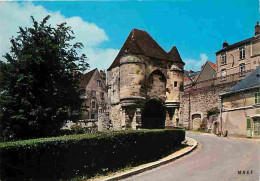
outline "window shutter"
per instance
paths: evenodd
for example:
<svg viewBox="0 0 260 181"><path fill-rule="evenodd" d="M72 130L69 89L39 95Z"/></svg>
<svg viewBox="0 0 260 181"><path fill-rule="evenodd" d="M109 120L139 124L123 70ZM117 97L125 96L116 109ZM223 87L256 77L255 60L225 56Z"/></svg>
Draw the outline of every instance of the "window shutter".
<svg viewBox="0 0 260 181"><path fill-rule="evenodd" d="M249 118L247 118L247 128L250 129L251 129L251 119Z"/></svg>
<svg viewBox="0 0 260 181"><path fill-rule="evenodd" d="M255 104L260 103L260 101L259 92L255 92Z"/></svg>

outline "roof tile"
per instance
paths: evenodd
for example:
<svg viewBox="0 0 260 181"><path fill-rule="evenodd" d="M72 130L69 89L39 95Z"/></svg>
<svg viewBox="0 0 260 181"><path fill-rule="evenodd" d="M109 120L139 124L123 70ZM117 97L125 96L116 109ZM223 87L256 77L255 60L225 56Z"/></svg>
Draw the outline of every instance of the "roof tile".
<svg viewBox="0 0 260 181"><path fill-rule="evenodd" d="M172 50L168 53L164 51L152 37L145 31L140 30L136 29L133 29L130 33L128 37L117 56L111 65L108 69L109 70L119 65L120 61L120 56L127 53L136 54L142 54L153 58L171 61L178 61L183 63L183 62L176 47L174 46Z"/></svg>
<svg viewBox="0 0 260 181"><path fill-rule="evenodd" d="M236 84L235 86L231 87L229 91L225 92L227 93L240 92L238 91L246 90L251 88L260 87L260 66L254 70L255 71L251 73L245 77L246 78Z"/></svg>

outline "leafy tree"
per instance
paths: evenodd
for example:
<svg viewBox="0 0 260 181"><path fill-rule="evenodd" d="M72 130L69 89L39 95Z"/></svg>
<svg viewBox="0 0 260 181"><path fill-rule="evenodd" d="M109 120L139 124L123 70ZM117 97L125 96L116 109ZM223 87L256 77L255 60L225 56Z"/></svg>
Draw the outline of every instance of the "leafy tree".
<svg viewBox="0 0 260 181"><path fill-rule="evenodd" d="M214 107L216 108L213 108L207 111L207 118L208 118L213 115L215 115L219 113L219 111L218 107Z"/></svg>
<svg viewBox="0 0 260 181"><path fill-rule="evenodd" d="M80 57L76 51L84 46L80 43L70 44L70 41L74 39L72 29L64 23L57 25L56 29L46 23L51 16L47 16L39 23L32 17L33 26L24 28L19 27L18 37L11 39L11 47L10 52L5 55L6 62L1 61L0 66L2 77L0 85L2 86L0 105L0 117L1 135L7 139L28 138L34 137L51 136L56 134L64 124L66 120L70 120L77 119L77 115L73 114L74 111L79 111L82 103L80 96L79 82L81 74L89 67L86 56L83 53Z"/></svg>

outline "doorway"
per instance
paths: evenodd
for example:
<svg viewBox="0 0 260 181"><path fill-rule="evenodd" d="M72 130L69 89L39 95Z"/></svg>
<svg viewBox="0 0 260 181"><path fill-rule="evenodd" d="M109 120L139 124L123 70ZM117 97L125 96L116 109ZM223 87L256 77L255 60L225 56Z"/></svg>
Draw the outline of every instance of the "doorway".
<svg viewBox="0 0 260 181"><path fill-rule="evenodd" d="M258 117L256 118L254 118L254 137L260 137L260 118Z"/></svg>
<svg viewBox="0 0 260 181"><path fill-rule="evenodd" d="M141 120L142 118L142 128L147 129L165 129L166 109L165 107L160 100L154 99L150 99L152 100L148 100L145 104L144 111L143 109Z"/></svg>

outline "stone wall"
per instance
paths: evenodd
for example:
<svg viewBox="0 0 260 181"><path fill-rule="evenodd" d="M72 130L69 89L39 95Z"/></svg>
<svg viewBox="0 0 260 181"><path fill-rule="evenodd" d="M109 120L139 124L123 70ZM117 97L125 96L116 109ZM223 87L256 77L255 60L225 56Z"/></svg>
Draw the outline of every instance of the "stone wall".
<svg viewBox="0 0 260 181"><path fill-rule="evenodd" d="M158 96L163 99L164 99L166 90L166 78L162 75L158 74L155 72L151 74L148 79L149 83L148 89L148 93L147 91L149 97L152 98Z"/></svg>
<svg viewBox="0 0 260 181"><path fill-rule="evenodd" d="M245 107L249 106L253 106L255 103L255 92L259 91L259 89L255 88L257 89L250 90L246 92L242 92L234 93L230 95L223 96L223 109L227 110L237 108Z"/></svg>
<svg viewBox="0 0 260 181"><path fill-rule="evenodd" d="M193 129L193 121L198 121L198 113L201 117L201 121L205 118L207 117L207 111L208 111L217 107L218 108L220 107L221 101L219 94L227 90L236 84L236 82L232 82L234 83L216 85L199 88L195 88L195 89L191 87L185 89L183 94L181 94L180 118L180 124L182 124L185 128L189 129ZM192 116L195 119L197 120L192 120ZM195 129L197 128L195 124Z"/></svg>
<svg viewBox="0 0 260 181"><path fill-rule="evenodd" d="M138 105L138 101L147 101L154 98L159 98L166 106L172 108L166 110L171 112L167 118L170 118L166 124L167 127L172 127L176 125L179 119L178 111L180 98L179 94L183 89L183 64L154 59L141 55L124 54L120 59L120 65L115 67L108 71L107 75L109 120L110 118L113 130L138 129L141 125L141 117Z"/></svg>
<svg viewBox="0 0 260 181"><path fill-rule="evenodd" d="M98 121L97 126L98 124L98 131L109 131L112 127L112 123L110 119L109 118L109 113L107 112L99 112L98 117Z"/></svg>

